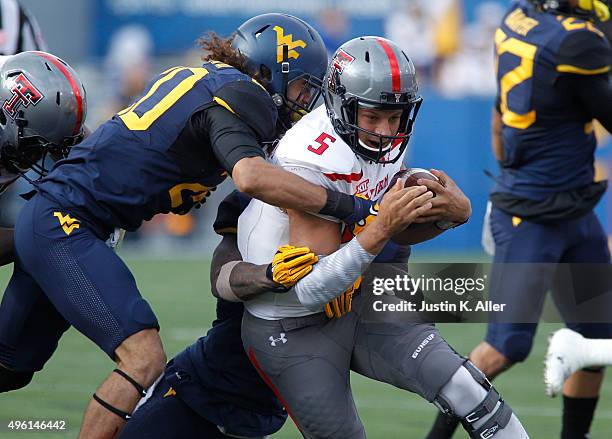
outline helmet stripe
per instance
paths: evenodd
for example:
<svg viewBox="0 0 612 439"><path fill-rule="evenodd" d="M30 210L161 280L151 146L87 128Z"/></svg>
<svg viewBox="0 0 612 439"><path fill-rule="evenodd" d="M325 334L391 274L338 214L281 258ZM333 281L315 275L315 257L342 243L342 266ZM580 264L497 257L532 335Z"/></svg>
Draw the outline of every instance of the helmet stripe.
<svg viewBox="0 0 612 439"><path fill-rule="evenodd" d="M385 52L389 60L391 70L392 78L392 92L400 92L401 90L400 74L399 65L396 55L393 50L391 46L382 38L376 38L377 42L381 45Z"/></svg>
<svg viewBox="0 0 612 439"><path fill-rule="evenodd" d="M54 66L58 68L67 79L71 87L76 99L77 105L77 116L75 125L72 134L75 135L79 134L81 125L83 118L83 99L81 92L77 83L70 73L62 63L56 58L47 53L38 51L33 52L51 62Z"/></svg>

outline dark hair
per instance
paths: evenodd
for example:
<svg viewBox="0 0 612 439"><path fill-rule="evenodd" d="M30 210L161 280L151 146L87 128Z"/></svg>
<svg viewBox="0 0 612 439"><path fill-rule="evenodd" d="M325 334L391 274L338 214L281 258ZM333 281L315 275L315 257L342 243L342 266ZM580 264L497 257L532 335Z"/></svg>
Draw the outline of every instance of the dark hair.
<svg viewBox="0 0 612 439"><path fill-rule="evenodd" d="M203 49L206 53L202 56L202 60L207 62L212 60L219 61L232 66L241 72L250 76L265 87L267 87L269 79L261 69L255 70L249 68L247 58L233 47L232 43L235 33L227 38L222 38L212 31L197 39L198 46Z"/></svg>

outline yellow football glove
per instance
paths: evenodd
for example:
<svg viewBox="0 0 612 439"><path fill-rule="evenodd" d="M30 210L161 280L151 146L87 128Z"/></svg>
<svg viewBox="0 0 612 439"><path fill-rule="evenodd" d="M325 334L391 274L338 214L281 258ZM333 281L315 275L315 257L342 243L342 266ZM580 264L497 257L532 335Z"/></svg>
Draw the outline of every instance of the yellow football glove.
<svg viewBox="0 0 612 439"><path fill-rule="evenodd" d="M326 314L328 318L339 318L348 313L352 310L352 301L353 295L357 292L360 287L362 280L362 276L360 276L354 284L346 291L325 305L324 309Z"/></svg>
<svg viewBox="0 0 612 439"><path fill-rule="evenodd" d="M318 257L307 247L297 247L285 245L278 248L272 262L268 267L267 274L268 278L288 289L295 285L301 279L312 271L313 265L318 262Z"/></svg>
<svg viewBox="0 0 612 439"><path fill-rule="evenodd" d="M578 0L578 7L586 11L594 11L600 21L604 22L610 19L610 10L608 6L603 2L599 0Z"/></svg>

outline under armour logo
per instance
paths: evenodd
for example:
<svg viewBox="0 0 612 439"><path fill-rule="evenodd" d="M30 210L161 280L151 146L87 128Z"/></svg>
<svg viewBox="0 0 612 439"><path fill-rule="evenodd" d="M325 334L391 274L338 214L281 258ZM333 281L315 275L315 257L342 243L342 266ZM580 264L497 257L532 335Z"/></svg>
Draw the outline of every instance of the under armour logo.
<svg viewBox="0 0 612 439"><path fill-rule="evenodd" d="M484 439L488 439L492 438L499 429L499 425L497 424L494 425L494 426L488 429L485 429L480 435L481 438Z"/></svg>
<svg viewBox="0 0 612 439"><path fill-rule="evenodd" d="M283 46L287 45L288 51L288 58L298 59L300 55L295 49L298 48L306 48L306 43L302 40L293 40L292 34L284 35L284 29L279 26L274 26L273 30L275 30L277 34L277 63L280 63L284 61L289 61L283 59Z"/></svg>
<svg viewBox="0 0 612 439"><path fill-rule="evenodd" d="M270 345L274 347L276 347L278 342L282 342L283 344L287 343L287 338L284 336L287 334L283 333L280 333L280 337L279 338L275 338L272 336L269 337Z"/></svg>
<svg viewBox="0 0 612 439"><path fill-rule="evenodd" d="M73 218L71 218L69 214L64 215L59 212L54 212L53 215L58 218L60 224L62 228L66 235L70 235L74 230L80 228L80 220Z"/></svg>

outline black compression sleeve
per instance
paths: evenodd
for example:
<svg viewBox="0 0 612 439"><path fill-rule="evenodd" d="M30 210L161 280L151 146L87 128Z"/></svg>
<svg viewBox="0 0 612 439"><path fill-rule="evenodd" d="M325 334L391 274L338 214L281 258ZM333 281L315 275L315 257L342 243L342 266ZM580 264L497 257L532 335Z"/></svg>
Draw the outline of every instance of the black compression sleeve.
<svg viewBox="0 0 612 439"><path fill-rule="evenodd" d="M204 117L201 119L204 125L202 128L208 133L214 154L224 168L231 174L234 166L240 160L247 157L266 157L261 147L253 130L243 121L237 116L226 109L220 106L215 105L204 110Z"/></svg>
<svg viewBox="0 0 612 439"><path fill-rule="evenodd" d="M251 199L249 196L236 190L234 190L221 202L218 208L216 218L213 224L213 228L217 234L221 235L230 234L236 234L237 232L238 219L241 214L248 205Z"/></svg>
<svg viewBox="0 0 612 439"><path fill-rule="evenodd" d="M591 76L575 75L567 75L559 79L560 85L575 97L582 105L586 110L589 115L596 119L605 127L608 132L612 132L612 84L609 79L608 75L595 75Z"/></svg>

